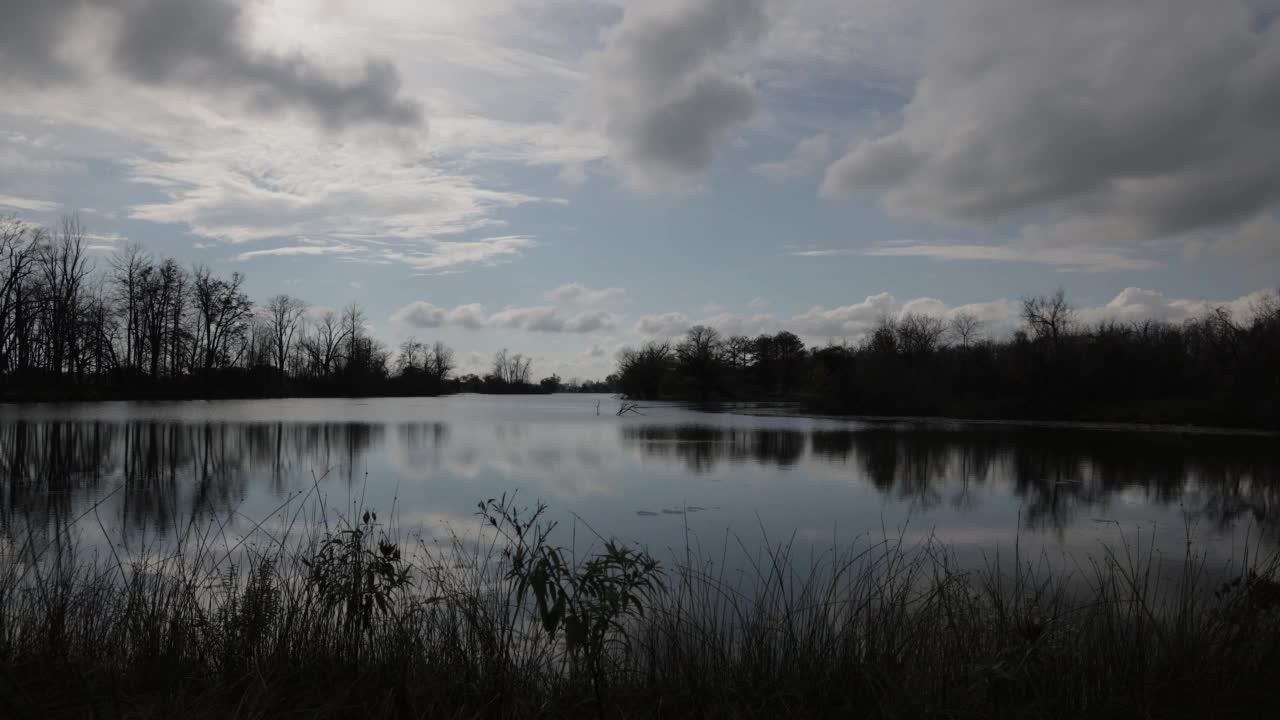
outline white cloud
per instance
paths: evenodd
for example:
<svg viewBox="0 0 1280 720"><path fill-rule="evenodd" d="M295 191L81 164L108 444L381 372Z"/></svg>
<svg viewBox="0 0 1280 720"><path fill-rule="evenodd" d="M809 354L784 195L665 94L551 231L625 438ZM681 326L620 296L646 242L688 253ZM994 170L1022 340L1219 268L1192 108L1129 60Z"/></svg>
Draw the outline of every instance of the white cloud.
<svg viewBox="0 0 1280 720"><path fill-rule="evenodd" d="M642 316L637 322L634 327L635 332L648 336L670 337L680 335L694 325L684 313L671 312L663 314Z"/></svg>
<svg viewBox="0 0 1280 720"><path fill-rule="evenodd" d="M620 321L619 316L603 311L592 311L569 315L562 314L557 308L544 306L524 307L508 307L488 315L480 304L461 305L451 309L440 308L428 302L418 301L405 306L394 313L390 318L395 322L421 329L439 328L448 325L475 330L486 328L527 332L583 334L608 331L616 328Z"/></svg>
<svg viewBox="0 0 1280 720"><path fill-rule="evenodd" d="M161 47L193 61L200 77L167 76L154 83L113 65L115 52L148 53L146 47L118 48L115 36L136 32L128 27L95 29L77 14L71 28L106 39L96 46L75 46L73 74L41 87L31 84L26 70L0 78L8 102L0 118L0 167L24 173L70 171L89 159L123 170L137 189L125 195L130 219L185 226L198 236L236 243L264 243L239 253L246 261L265 256L308 255L404 264L415 272L439 272L458 265L513 259L536 243L527 235L469 239L504 224L503 212L522 204L558 200L498 186L474 171L475 164L497 162L543 165L590 161L604 155L603 143L557 122L556 98L567 98L582 76L571 63L581 58L583 45L558 47L556 24L570 19L501 1L448 8L401 2L360 3L337 0L324 6L281 0L233 6L223 0L199 4L183 0L173 7L199 14L214 13L236 31L209 41L231 58L227 88L209 88L201 79L217 64L202 48ZM233 61L247 47L254 63L287 57L306 78L278 77L277 81L304 85L302 94L260 93L246 101L231 85L261 69ZM390 56L403 71L403 85L379 97L351 95L352 88L387 89L385 67L363 63L367 54ZM433 132L398 114L419 98L430 99ZM170 15L168 6L151 18L106 0L111 13L152 28ZM302 250L301 236L328 242L329 251ZM217 28L183 28L181 37L198 40ZM46 22L63 14L40 12L34 27L58 29ZM301 123L288 105L318 122ZM0 194L25 195L14 191L0 178ZM23 201L21 209L53 209ZM163 46L163 34L142 39ZM371 100L365 105L349 102L357 96ZM335 93L312 93L327 84ZM62 50L41 59L58 61ZM516 111L518 99L530 112Z"/></svg>
<svg viewBox="0 0 1280 720"><path fill-rule="evenodd" d="M602 311L592 311L569 316L562 315L557 308L545 307L510 307L494 313L489 318L488 325L492 327L530 332L579 333L587 333L613 329L618 325L618 316Z"/></svg>
<svg viewBox="0 0 1280 720"><path fill-rule="evenodd" d="M881 293L876 295L869 296L859 303L829 308L816 306L794 317L787 324L792 331L803 336L836 339L857 339L871 329L882 316L896 312L898 307L896 299L890 293Z"/></svg>
<svg viewBox="0 0 1280 720"><path fill-rule="evenodd" d="M830 138L825 132L799 141L786 159L778 162L758 164L752 170L774 181L782 181L805 176L817 171L830 158L831 148Z"/></svg>
<svg viewBox="0 0 1280 720"><path fill-rule="evenodd" d="M61 206L58 203L47 201L8 195L0 194L0 207L4 207L35 212L50 212L56 210Z"/></svg>
<svg viewBox="0 0 1280 720"><path fill-rule="evenodd" d="M243 262L262 257L271 257L312 256L336 254L347 255L359 252L362 248L352 245L339 243L330 245L315 245L311 244L291 246L286 246L275 248L243 252L235 256L235 260Z"/></svg>
<svg viewBox="0 0 1280 720"><path fill-rule="evenodd" d="M752 337L765 333L775 333L783 328L781 323L775 316L768 314L757 314L746 316L741 316L733 313L721 312L702 319L699 324L710 326L729 336L745 336Z"/></svg>
<svg viewBox="0 0 1280 720"><path fill-rule="evenodd" d="M482 305L473 303L457 306L446 314L447 323L472 330L483 328L487 322Z"/></svg>
<svg viewBox="0 0 1280 720"><path fill-rule="evenodd" d="M502 236L468 241L443 241L433 240L422 243L422 250L411 246L403 250L393 250L385 249L371 252L370 259L375 261L400 263L420 273L470 264L491 264L519 256L523 251L538 245L533 239L523 236Z"/></svg>
<svg viewBox="0 0 1280 720"><path fill-rule="evenodd" d="M1220 307L1227 309L1238 319L1251 318L1254 307L1268 291L1259 291L1231 300L1213 301L1201 299L1184 299L1170 298L1159 291L1130 287L1123 290L1113 299L1103 306L1081 308L1078 313L1081 320L1090 324L1105 320L1128 322L1151 320L1179 322L1204 315L1212 309Z"/></svg>
<svg viewBox="0 0 1280 720"><path fill-rule="evenodd" d="M889 257L920 257L948 261L1012 262L1049 265L1063 269L1094 271L1136 271L1152 269L1159 265L1154 260L1135 256L1132 248L1109 248L1083 244L1073 246L1064 244L1044 246L1019 241L1002 245L932 243L924 244L886 244L859 251L842 250L801 252L794 254L806 256L857 255Z"/></svg>
<svg viewBox="0 0 1280 720"><path fill-rule="evenodd" d="M592 305L604 302L621 300L625 295L625 289L617 287L598 289L592 289L576 283L562 285L544 295L547 300L558 302L571 302L584 305Z"/></svg>
<svg viewBox="0 0 1280 720"><path fill-rule="evenodd" d="M727 335L753 335L788 330L799 335L812 345L835 341L858 342L884 318L899 318L908 312L947 318L963 313L975 316L983 323L984 333L990 336L1007 336L1021 325L1021 300L1008 298L950 306L938 298L922 297L901 301L886 292L868 296L861 302L829 308L817 306L785 320L769 315L742 316L724 313L695 322L680 313L645 316L638 321L634 329L639 334L654 337L676 337L695 324L709 325ZM1153 320L1177 322L1203 315L1213 308L1224 307L1240 318L1248 318L1267 291L1259 291L1233 299L1220 301L1170 298L1158 291L1129 287L1105 305L1077 307L1077 317L1089 325L1105 319L1126 322Z"/></svg>

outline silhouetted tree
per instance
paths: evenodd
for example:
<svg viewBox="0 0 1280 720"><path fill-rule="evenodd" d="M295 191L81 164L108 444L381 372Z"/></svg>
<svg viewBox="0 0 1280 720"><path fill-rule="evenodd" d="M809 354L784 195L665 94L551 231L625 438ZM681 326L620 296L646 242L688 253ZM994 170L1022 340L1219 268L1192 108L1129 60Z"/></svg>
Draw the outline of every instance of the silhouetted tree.
<svg viewBox="0 0 1280 720"><path fill-rule="evenodd" d="M638 349L624 348L618 352L618 378L617 383L621 392L629 397L643 399L655 399L661 394L664 379L675 364L670 343L650 340Z"/></svg>
<svg viewBox="0 0 1280 720"><path fill-rule="evenodd" d="M1036 339L1048 339L1056 346L1069 331L1076 315L1074 309L1067 300L1063 289L1059 288L1053 295L1025 297L1022 301L1022 317Z"/></svg>
<svg viewBox="0 0 1280 720"><path fill-rule="evenodd" d="M425 358L426 369L438 383L444 383L454 368L454 352L442 342L436 341Z"/></svg>
<svg viewBox="0 0 1280 720"><path fill-rule="evenodd" d="M273 344L272 349L277 368L283 376L286 371L286 364L296 335L300 328L308 306L302 301L284 294L279 294L270 299L267 308L269 314L271 334Z"/></svg>
<svg viewBox="0 0 1280 720"><path fill-rule="evenodd" d="M931 354L937 349L946 331L946 326L941 318L919 313L904 313L896 325L898 341L898 349L907 356L919 356Z"/></svg>
<svg viewBox="0 0 1280 720"><path fill-rule="evenodd" d="M618 353L617 389L630 398L706 398L713 393L729 397L792 397L821 412L988 417L1076 419L1280 426L1280 294L1266 294L1244 314L1217 307L1180 325L1151 320L1133 323L1106 321L1089 326L1079 323L1062 290L1052 295L1027 298L1022 307L1024 324L1009 340L981 339L981 323L974 316L960 312L949 322L923 314L884 315L856 347L831 346L809 350L791 333L757 336L745 353L738 338L721 343L714 331L696 327L672 354L670 346L658 343ZM794 361L795 373L785 373L786 357Z"/></svg>
<svg viewBox="0 0 1280 720"><path fill-rule="evenodd" d="M239 273L233 273L229 281L213 276L207 268L198 266L194 272L193 287L193 297L197 318L195 342L200 351L202 368L207 371L229 365L231 361L230 350L236 342L243 340L248 329L252 311L252 303L240 290L244 277Z"/></svg>
<svg viewBox="0 0 1280 720"><path fill-rule="evenodd" d="M718 331L704 325L696 325L687 331L684 339L676 348L676 357L681 372L692 381L702 399L706 399L718 389L723 369L724 343Z"/></svg>
<svg viewBox="0 0 1280 720"><path fill-rule="evenodd" d="M967 349L981 338L982 321L972 313L962 311L953 315L948 324L948 330L951 335L962 348Z"/></svg>

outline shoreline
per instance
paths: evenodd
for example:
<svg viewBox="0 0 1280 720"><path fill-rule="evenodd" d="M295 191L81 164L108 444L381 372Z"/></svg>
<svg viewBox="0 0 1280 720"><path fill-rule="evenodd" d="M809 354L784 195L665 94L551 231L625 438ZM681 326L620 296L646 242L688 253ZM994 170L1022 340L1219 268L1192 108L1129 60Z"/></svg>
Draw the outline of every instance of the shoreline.
<svg viewBox="0 0 1280 720"><path fill-rule="evenodd" d="M1011 419L990 419L940 416L845 414L816 413L804 410L799 403L778 401L760 404L738 403L748 407L727 407L721 410L711 410L690 404L691 409L707 412L742 415L752 417L787 417L881 424L948 425L1018 427L1050 429L1092 430L1111 432L1141 432L1206 435L1234 435L1258 437L1280 437L1280 429L1184 424L1113 421Z"/></svg>

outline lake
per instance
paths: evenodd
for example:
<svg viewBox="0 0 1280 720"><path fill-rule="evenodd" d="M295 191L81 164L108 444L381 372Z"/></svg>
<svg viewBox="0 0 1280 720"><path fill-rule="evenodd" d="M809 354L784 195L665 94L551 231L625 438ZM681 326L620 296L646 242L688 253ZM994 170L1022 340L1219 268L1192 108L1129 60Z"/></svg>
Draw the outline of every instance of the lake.
<svg viewBox="0 0 1280 720"><path fill-rule="evenodd" d="M420 533L429 543L474 530L478 500L516 492L524 505L544 500L567 545L603 535L642 544L661 557L693 545L714 557L728 557L789 541L803 554L863 538L940 539L969 562L1000 553L1078 561L1105 548L1142 547L1180 558L1188 539L1212 558L1233 556L1246 544L1272 551L1280 535L1280 444L1271 436L943 422L886 423L704 412L674 404L647 403L640 413L617 417L618 399L599 395L461 396L438 398L144 402L0 406L0 530L10 539L73 525L83 543L131 548L167 542L195 524L215 523L226 534L245 533L303 496L321 495L327 508L367 507L395 517L402 532Z"/></svg>

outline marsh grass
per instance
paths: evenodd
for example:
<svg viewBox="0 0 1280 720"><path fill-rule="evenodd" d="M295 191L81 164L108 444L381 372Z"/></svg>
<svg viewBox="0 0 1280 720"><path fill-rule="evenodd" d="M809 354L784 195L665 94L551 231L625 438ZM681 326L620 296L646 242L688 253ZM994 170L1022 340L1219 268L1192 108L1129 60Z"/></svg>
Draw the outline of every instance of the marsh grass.
<svg viewBox="0 0 1280 720"><path fill-rule="evenodd" d="M858 540L815 556L799 557L790 542L765 542L744 574L728 568L730 536L717 556L692 542L660 562L637 550L598 542L581 554L553 546L539 506L524 508L508 497L481 503L478 532L438 544L406 538L357 505L349 515L330 517L322 497L307 493L237 536L224 524L192 525L176 545L123 554L77 546L73 529L0 546L0 716L15 717L665 717L867 717L876 718L1261 717L1280 708L1280 595L1275 558L1241 552L1230 567L1210 567L1189 541L1181 567L1169 573L1150 544L1128 539L1067 569L1032 558L992 558L978 571L961 568L948 548L933 540L909 544L902 536ZM592 633L580 634L566 618L574 614ZM558 621L547 621L557 602L563 603Z"/></svg>

